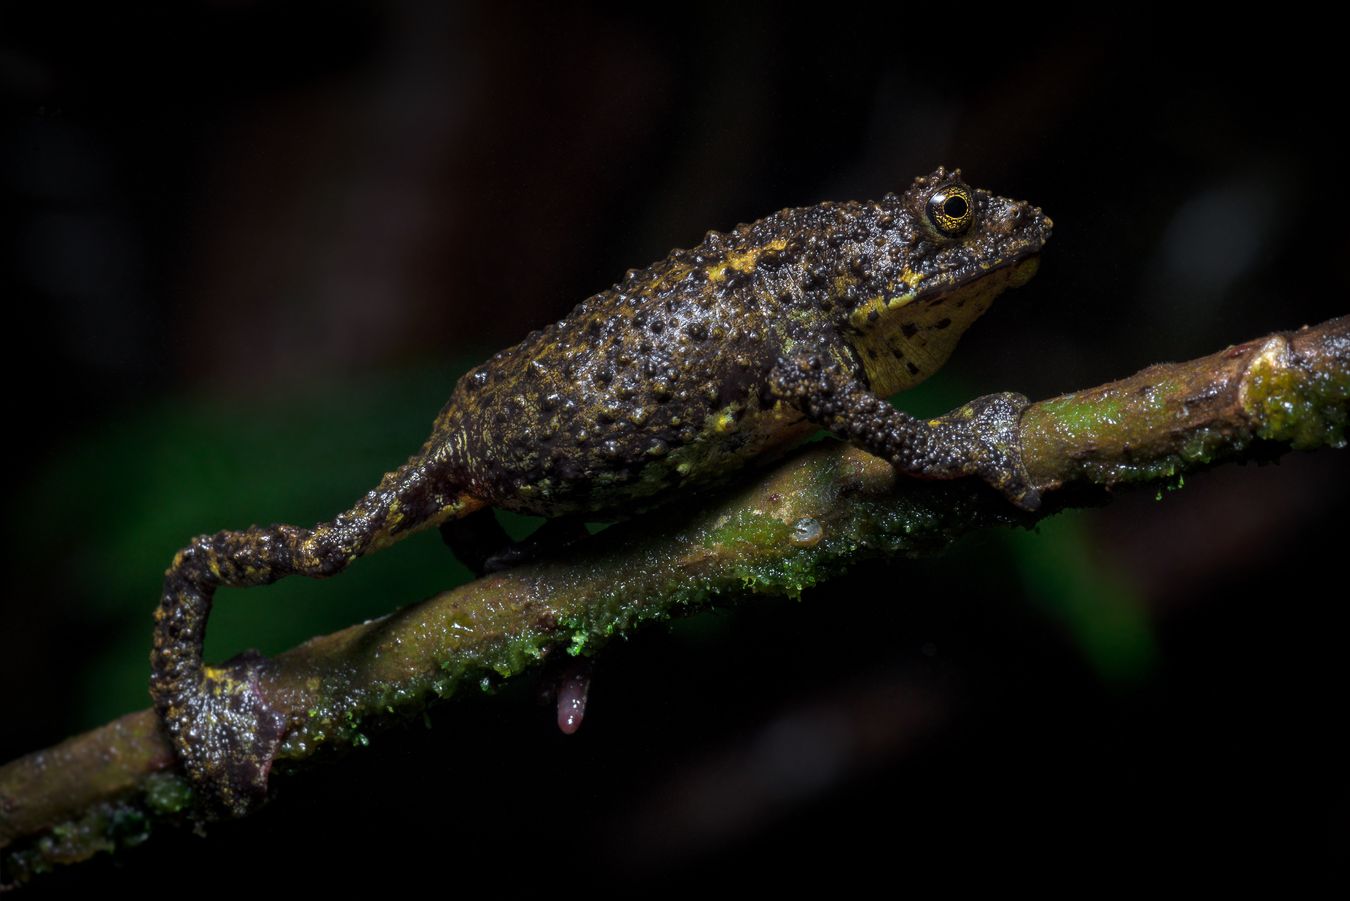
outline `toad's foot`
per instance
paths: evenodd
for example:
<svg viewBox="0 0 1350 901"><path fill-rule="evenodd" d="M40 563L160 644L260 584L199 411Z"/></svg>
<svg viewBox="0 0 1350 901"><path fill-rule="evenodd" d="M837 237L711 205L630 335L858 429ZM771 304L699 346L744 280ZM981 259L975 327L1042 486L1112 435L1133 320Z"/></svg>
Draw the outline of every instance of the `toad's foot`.
<svg viewBox="0 0 1350 901"><path fill-rule="evenodd" d="M200 690L182 699L182 709L167 710L166 720L177 755L199 797L199 807L209 816L221 814L243 816L265 799L269 772L286 729L287 718L266 702L259 677L270 663L255 651L249 651L218 667L205 667Z"/></svg>
<svg viewBox="0 0 1350 901"><path fill-rule="evenodd" d="M951 450L953 459L960 462L960 473L977 475L1017 506L1028 511L1038 510L1041 500L1040 491L1032 484L1022 456L1019 426L1021 415L1030 402L1024 395L1007 392L979 397L928 423L933 429L940 445Z"/></svg>

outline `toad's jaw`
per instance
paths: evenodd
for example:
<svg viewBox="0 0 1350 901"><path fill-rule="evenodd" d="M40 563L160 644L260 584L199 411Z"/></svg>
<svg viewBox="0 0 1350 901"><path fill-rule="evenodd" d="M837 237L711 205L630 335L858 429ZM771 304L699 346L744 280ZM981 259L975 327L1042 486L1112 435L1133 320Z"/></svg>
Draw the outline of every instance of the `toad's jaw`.
<svg viewBox="0 0 1350 901"><path fill-rule="evenodd" d="M878 298L856 314L854 324L861 327L851 332L849 338L864 368L869 385L875 393L884 397L917 385L938 370L953 352L960 337L990 306L995 298L1008 288L1024 285L1035 273L1039 264L1039 256L1033 255L989 269L979 277L955 286L930 292L917 292L885 300ZM879 315L875 317L868 316L874 309Z"/></svg>

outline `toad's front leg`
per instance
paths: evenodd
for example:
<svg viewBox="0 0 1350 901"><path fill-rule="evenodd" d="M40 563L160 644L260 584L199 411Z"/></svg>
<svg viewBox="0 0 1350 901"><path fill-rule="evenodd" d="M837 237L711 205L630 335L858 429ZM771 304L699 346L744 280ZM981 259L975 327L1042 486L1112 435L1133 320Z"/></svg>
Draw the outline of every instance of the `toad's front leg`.
<svg viewBox="0 0 1350 901"><path fill-rule="evenodd" d="M873 392L838 362L815 353L781 359L770 374L770 391L805 414L810 420L889 462L906 474L926 479L949 479L971 475L978 476L1024 510L1038 509L1041 493L1031 485L1022 457L1017 423L1028 399L1021 394L1007 393L982 396L939 418L923 421L899 410Z"/></svg>

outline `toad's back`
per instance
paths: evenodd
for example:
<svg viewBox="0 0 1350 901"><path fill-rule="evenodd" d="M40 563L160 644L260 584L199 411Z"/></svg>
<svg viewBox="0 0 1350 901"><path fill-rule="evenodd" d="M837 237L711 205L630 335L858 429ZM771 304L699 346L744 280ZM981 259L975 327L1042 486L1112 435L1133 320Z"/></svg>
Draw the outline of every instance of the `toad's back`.
<svg viewBox="0 0 1350 901"><path fill-rule="evenodd" d="M545 515L584 512L601 515L633 511L682 487L693 487L722 479L749 459L764 457L815 429L798 410L782 405L768 394L768 377L785 347L800 343L829 322L810 290L823 248L837 255L840 243L819 242L849 223L864 231L866 214L878 208L852 203L786 210L727 234L710 233L699 248L677 251L646 269L630 271L623 282L586 300L562 320L535 332L464 376L438 419L432 441L447 441L446 455L463 471L470 493L502 507Z"/></svg>

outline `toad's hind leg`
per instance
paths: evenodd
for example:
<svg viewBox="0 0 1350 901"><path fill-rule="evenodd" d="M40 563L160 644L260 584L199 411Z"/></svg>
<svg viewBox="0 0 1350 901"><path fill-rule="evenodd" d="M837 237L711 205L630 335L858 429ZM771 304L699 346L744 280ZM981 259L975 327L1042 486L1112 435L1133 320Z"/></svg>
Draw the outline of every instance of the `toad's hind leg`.
<svg viewBox="0 0 1350 901"><path fill-rule="evenodd" d="M156 611L150 690L181 762L209 810L240 815L265 794L269 769L288 725L285 716L268 704L260 684L267 661L253 651L220 668L203 666L203 644L214 591L221 586L239 587L269 584L291 573L321 578L338 573L361 555L388 545L409 534L483 507L484 502L456 490L433 463L417 456L389 475L350 510L311 529L281 524L199 536L177 554L165 575L161 603Z"/></svg>
<svg viewBox="0 0 1350 901"><path fill-rule="evenodd" d="M588 536L584 520L578 515L562 516L547 520L525 539L515 542L497 520L493 509L486 507L465 516L446 520L439 526L442 539L459 561L478 577L502 571L560 549Z"/></svg>
<svg viewBox="0 0 1350 901"><path fill-rule="evenodd" d="M444 543L459 561L478 578L487 572L487 561L504 548L512 545L512 539L498 521L494 511L488 506L465 516L448 519L440 525L440 534Z"/></svg>

